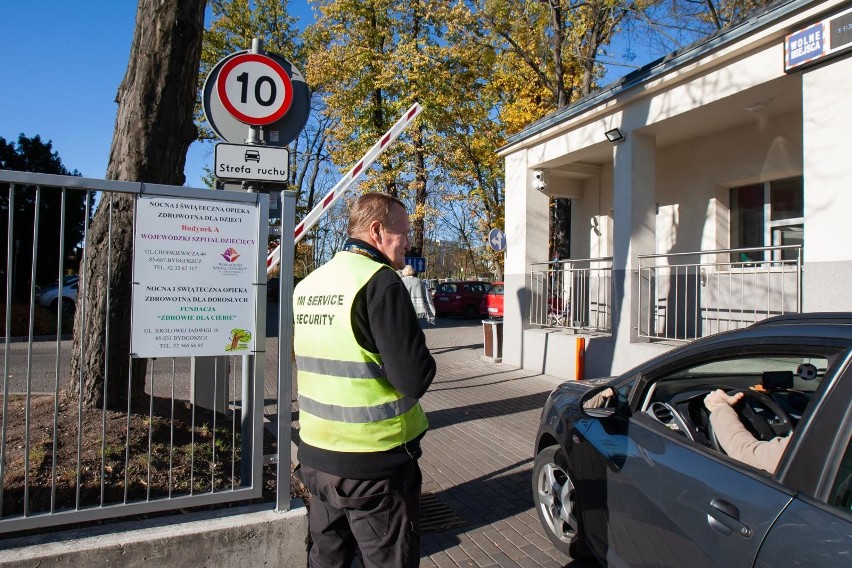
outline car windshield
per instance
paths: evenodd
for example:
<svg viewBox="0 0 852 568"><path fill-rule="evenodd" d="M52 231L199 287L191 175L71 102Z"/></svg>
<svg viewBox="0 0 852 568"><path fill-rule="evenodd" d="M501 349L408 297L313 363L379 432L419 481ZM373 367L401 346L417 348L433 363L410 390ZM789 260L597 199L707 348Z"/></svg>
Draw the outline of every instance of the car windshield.
<svg viewBox="0 0 852 568"><path fill-rule="evenodd" d="M811 356L767 356L753 357L735 358L702 363L679 371L667 376L666 380L690 379L688 378L703 379L712 378L716 379L737 378L753 376L757 384L767 386L766 381L788 381L787 388L810 392L816 392L829 365L827 357Z"/></svg>

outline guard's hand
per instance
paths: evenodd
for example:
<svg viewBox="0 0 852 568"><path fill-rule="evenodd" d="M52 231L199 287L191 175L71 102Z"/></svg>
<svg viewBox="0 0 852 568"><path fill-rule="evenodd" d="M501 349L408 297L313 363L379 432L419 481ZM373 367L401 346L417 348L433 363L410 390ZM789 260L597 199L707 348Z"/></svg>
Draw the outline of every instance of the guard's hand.
<svg viewBox="0 0 852 568"><path fill-rule="evenodd" d="M725 391L718 389L705 396L704 403L705 407L711 412L722 405L733 406L744 396L744 392L739 392L733 395L728 395Z"/></svg>

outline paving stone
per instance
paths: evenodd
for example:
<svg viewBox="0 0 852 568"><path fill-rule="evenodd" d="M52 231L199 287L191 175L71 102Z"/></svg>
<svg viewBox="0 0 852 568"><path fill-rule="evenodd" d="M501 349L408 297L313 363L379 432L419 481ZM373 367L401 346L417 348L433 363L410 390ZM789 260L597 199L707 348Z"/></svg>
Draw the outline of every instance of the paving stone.
<svg viewBox="0 0 852 568"><path fill-rule="evenodd" d="M424 456L421 460L425 489L430 491L470 524L442 533L423 535L421 566L443 568L474 566L481 568L525 566L561 566L559 559L567 559L556 550L543 535L533 508L530 485L533 443L541 408L548 393L560 383L559 379L481 360L482 330L479 322L439 318L437 327L425 330L428 345L436 359L438 372L432 386L422 400L432 428L423 441Z"/></svg>

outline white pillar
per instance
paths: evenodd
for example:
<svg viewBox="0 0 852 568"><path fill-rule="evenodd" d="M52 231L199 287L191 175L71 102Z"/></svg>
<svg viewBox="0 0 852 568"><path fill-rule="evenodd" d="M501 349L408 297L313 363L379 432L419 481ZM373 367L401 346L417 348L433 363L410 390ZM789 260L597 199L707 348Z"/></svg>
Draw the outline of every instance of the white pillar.
<svg viewBox="0 0 852 568"><path fill-rule="evenodd" d="M638 276L638 254L650 254L655 252L656 174L656 150L654 137L629 131L624 141L616 144L614 148L614 160L613 201L614 205L613 252L614 309L613 318L613 332L616 345L637 341ZM618 368L619 348L614 349L613 367Z"/></svg>
<svg viewBox="0 0 852 568"><path fill-rule="evenodd" d="M528 276L531 264L537 262L546 262L548 253L548 196L533 187L533 174L529 167L526 149L507 156L505 160L506 181L505 194L505 229L507 244L505 261L504 292L503 363L519 367L523 367L523 331L529 326L528 287Z"/></svg>

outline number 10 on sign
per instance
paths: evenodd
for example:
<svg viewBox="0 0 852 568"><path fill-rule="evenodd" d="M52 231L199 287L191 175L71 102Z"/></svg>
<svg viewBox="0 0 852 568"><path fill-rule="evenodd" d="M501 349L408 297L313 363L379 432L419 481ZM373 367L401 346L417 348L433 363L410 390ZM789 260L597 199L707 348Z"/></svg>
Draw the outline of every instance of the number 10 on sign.
<svg viewBox="0 0 852 568"><path fill-rule="evenodd" d="M293 87L289 76L279 63L267 56L254 53L245 53L228 60L219 74L216 87L220 100L227 111L240 122L255 126L271 124L281 119L289 109L293 99Z"/></svg>

